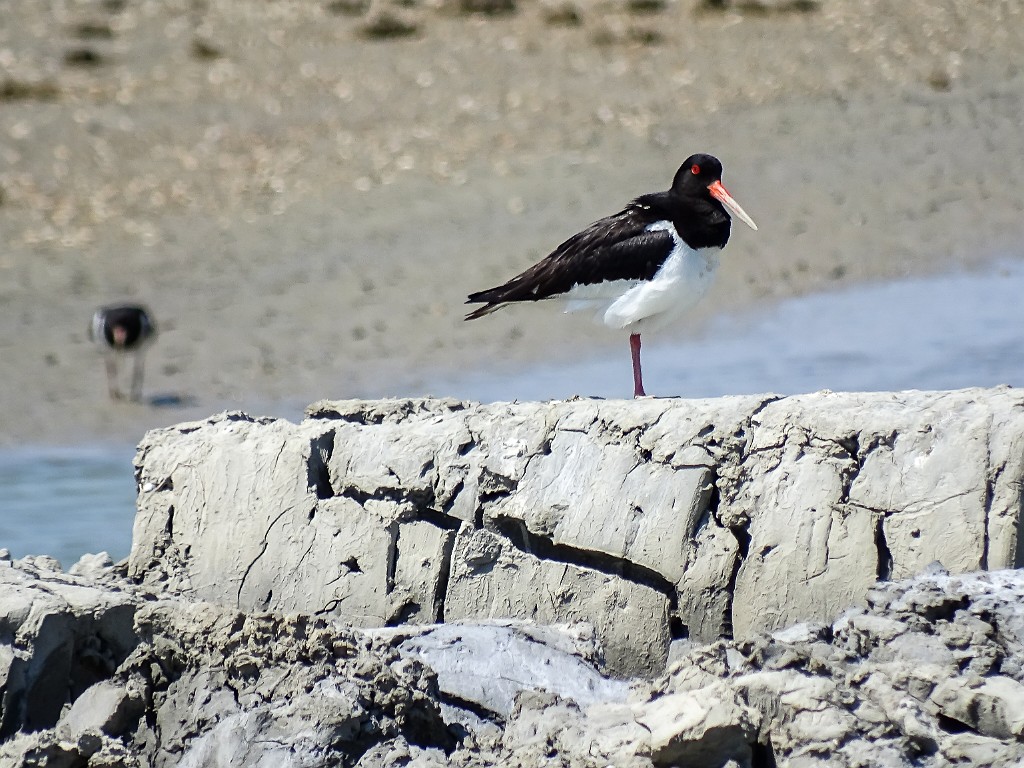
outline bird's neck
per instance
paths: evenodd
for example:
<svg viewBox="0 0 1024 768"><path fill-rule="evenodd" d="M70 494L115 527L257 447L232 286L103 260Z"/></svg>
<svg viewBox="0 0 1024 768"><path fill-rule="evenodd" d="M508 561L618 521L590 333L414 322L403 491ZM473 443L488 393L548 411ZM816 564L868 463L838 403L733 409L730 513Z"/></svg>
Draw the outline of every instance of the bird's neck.
<svg viewBox="0 0 1024 768"><path fill-rule="evenodd" d="M645 196L637 201L643 204L652 220L670 220L681 238L692 250L707 248L723 248L728 242L731 229L731 219L720 204L710 199L694 198L680 199L668 192Z"/></svg>

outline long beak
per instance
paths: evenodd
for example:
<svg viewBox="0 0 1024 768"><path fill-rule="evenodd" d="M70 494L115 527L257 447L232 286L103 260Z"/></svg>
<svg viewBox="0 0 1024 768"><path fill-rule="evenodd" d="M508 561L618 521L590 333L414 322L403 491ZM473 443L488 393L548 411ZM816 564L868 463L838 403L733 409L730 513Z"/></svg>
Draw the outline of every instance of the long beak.
<svg viewBox="0 0 1024 768"><path fill-rule="evenodd" d="M707 187L711 195L725 206L727 210L754 230L758 229L756 225L752 219L732 197L724 187L720 181L716 181Z"/></svg>

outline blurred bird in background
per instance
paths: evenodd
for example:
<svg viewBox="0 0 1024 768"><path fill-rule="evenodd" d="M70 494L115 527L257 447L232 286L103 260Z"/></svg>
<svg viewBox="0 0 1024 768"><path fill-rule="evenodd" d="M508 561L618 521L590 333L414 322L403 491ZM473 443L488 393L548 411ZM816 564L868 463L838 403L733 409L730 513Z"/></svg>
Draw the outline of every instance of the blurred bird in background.
<svg viewBox="0 0 1024 768"><path fill-rule="evenodd" d="M108 388L111 399L116 400L125 399L118 383L118 362L124 355L132 355L134 359L130 389L128 399L135 403L141 400L145 349L156 337L156 327L148 310L144 306L133 304L119 304L101 307L94 313L90 329L90 339L99 346L104 355L108 381Z"/></svg>

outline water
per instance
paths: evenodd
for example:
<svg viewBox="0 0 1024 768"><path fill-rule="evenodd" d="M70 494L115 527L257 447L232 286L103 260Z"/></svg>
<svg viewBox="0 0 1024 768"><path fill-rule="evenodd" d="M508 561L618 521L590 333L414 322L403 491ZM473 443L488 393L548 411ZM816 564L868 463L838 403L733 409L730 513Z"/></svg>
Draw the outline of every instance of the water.
<svg viewBox="0 0 1024 768"><path fill-rule="evenodd" d="M135 497L135 488L132 465L133 449L129 447L96 447L92 448L38 448L0 451L0 546L9 549L15 558L30 554L46 554L56 557L65 568L75 563L83 553L106 551L116 560L126 557L130 549Z"/></svg>
<svg viewBox="0 0 1024 768"><path fill-rule="evenodd" d="M698 339L676 340L669 333L647 339L644 347L645 383L650 393L696 397L769 392L788 394L821 390L874 391L908 389L944 389L1003 384L1024 385L1024 262L1011 263L983 272L908 279L786 301L761 313L722 318ZM129 553L134 511L134 485L131 466L132 448L0 450L0 544L18 557L28 554L53 554L66 568L86 552L108 551L116 561ZM621 347L588 361L573 363L552 362L513 370L475 372L432 380L404 394L434 393L482 401L564 398L576 394L623 398L632 392L628 349L624 338ZM552 324L561 319L552 312Z"/></svg>

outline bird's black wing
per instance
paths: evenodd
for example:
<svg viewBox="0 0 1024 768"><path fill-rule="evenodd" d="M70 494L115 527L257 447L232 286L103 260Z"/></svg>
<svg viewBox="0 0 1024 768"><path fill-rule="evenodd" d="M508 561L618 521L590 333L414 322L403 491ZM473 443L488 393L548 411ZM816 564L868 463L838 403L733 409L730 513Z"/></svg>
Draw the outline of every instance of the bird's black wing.
<svg viewBox="0 0 1024 768"><path fill-rule="evenodd" d="M472 319L485 315L510 302L539 300L566 293L575 286L618 280L644 280L652 278L675 247L675 241L669 231L646 229L652 222L649 207L635 203L618 213L596 222L563 243L545 258L505 284L469 295L467 303L483 303L487 305L468 314L466 319Z"/></svg>

